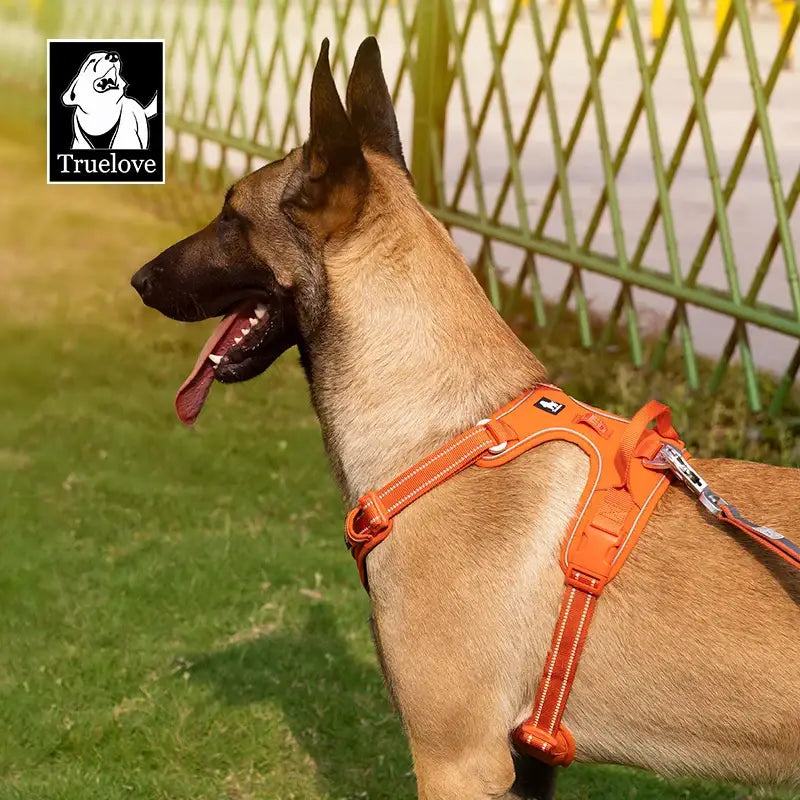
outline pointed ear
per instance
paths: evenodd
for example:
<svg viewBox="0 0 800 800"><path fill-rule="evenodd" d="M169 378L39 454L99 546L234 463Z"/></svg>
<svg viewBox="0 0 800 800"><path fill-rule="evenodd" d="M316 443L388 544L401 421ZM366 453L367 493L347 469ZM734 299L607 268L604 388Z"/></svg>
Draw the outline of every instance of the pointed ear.
<svg viewBox="0 0 800 800"><path fill-rule="evenodd" d="M395 112L382 69L380 51L375 37L368 37L361 44L355 58L346 93L347 111L362 146L387 155L394 159L403 170L407 171L398 130Z"/></svg>
<svg viewBox="0 0 800 800"><path fill-rule="evenodd" d="M328 59L329 43L327 38L323 41L312 79L310 107L311 124L309 138L303 147L303 167L287 186L282 199L284 205L293 207L302 212L321 212L315 220L316 227L323 227L326 235L357 215L368 182L367 166L357 136L343 106L335 85Z"/></svg>

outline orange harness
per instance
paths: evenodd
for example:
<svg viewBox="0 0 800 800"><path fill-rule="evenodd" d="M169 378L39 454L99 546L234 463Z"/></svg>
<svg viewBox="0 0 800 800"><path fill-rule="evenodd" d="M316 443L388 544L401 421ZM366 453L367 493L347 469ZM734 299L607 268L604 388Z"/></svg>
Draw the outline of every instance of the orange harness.
<svg viewBox="0 0 800 800"><path fill-rule="evenodd" d="M579 447L589 456L589 475L568 530L559 558L567 586L531 716L513 733L518 748L552 765L568 765L574 757L575 743L562 718L598 597L624 564L674 475L693 490L708 510L754 538L800 568L800 548L771 529L753 524L713 492L688 463L684 445L673 428L669 408L651 400L629 420L592 407L571 398L555 386L540 384L422 460L378 491L367 492L346 517L346 539L357 564L362 582L367 589L366 557L392 530L393 517L422 495L470 465L486 469L500 466L546 441L567 441Z"/></svg>

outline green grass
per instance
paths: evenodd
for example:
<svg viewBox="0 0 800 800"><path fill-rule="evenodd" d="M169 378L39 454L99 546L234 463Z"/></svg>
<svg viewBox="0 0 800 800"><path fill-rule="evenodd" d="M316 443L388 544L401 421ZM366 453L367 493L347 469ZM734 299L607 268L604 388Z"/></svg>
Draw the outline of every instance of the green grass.
<svg viewBox="0 0 800 800"><path fill-rule="evenodd" d="M17 129L0 139L0 332L3 361L0 395L0 518L3 527L0 578L0 797L28 800L166 798L177 800L413 798L414 784L402 728L389 706L372 650L367 622L368 602L342 544L340 499L328 475L319 432L295 354L287 354L260 380L234 387L216 386L196 430L182 429L172 411L171 400L203 339L203 326L177 325L142 307L126 282L134 269L185 231L146 212L122 188L45 186L40 134ZM561 797L570 800L661 799L731 800L750 796L744 789L695 781L670 782L628 769L573 767L563 774ZM627 405L648 381L630 371L622 355L603 362L612 380L594 394L578 350L561 349L555 376L589 399ZM776 461L794 458L779 434L765 454Z"/></svg>

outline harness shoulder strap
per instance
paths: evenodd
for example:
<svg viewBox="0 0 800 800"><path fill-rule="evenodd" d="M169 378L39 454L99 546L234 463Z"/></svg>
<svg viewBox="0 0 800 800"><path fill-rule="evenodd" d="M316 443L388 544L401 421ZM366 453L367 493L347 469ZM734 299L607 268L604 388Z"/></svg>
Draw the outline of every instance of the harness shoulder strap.
<svg viewBox="0 0 800 800"><path fill-rule="evenodd" d="M517 435L508 425L496 419L484 419L407 470L380 490L368 492L359 499L358 505L349 512L345 521L345 540L356 561L362 583L368 592L368 580L366 570L366 558L369 552L390 534L392 527L392 518L415 500L475 462L485 453L502 450Z"/></svg>

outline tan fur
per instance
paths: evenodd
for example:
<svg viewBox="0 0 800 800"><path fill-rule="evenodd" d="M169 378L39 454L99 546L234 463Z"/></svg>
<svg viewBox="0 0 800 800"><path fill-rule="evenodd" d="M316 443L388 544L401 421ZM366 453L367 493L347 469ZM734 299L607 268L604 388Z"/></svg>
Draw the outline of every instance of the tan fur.
<svg viewBox="0 0 800 800"><path fill-rule="evenodd" d="M410 736L422 799L505 797L514 778L508 734L529 712L554 625L563 583L556 555L588 470L584 454L566 443L541 446L497 471L468 470L414 503L397 519L393 533L368 559L375 625L386 676ZM564 720L577 739L579 760L633 764L672 774L691 773L757 783L800 782L800 578L776 558L759 552L711 522L681 488L669 489L629 562L601 600ZM402 172L387 158L368 154L372 185L356 231L325 245L330 319L311 359L311 385L331 459L348 501L382 483L543 376L543 369L492 308L444 229L420 206ZM740 462L699 462L710 483L751 517L799 538L800 472Z"/></svg>
<svg viewBox="0 0 800 800"><path fill-rule="evenodd" d="M493 309L447 233L420 205L410 183L376 41L368 38L358 50L343 107L335 86L324 41L311 82L311 136L304 147L236 182L215 221L142 266L131 281L147 303L176 319L194 320L224 313L245 291L268 308L257 338L230 350L215 369L218 380L244 380L262 371L287 347L298 344L334 472L349 505L542 379L545 370ZM368 558L375 636L386 679L408 731L422 800L551 799L554 771L532 761L514 761L509 734L530 713L564 587L557 556L589 469L584 453L563 441L542 445L496 470L468 469L410 505L395 521L394 531ZM682 487L671 487L663 498L628 563L600 600L564 718L577 740L577 759L632 764L671 774L698 774L757 783L800 783L800 575L773 556L712 522ZM741 507L744 514L800 539L800 471L718 460L699 465L713 487Z"/></svg>

